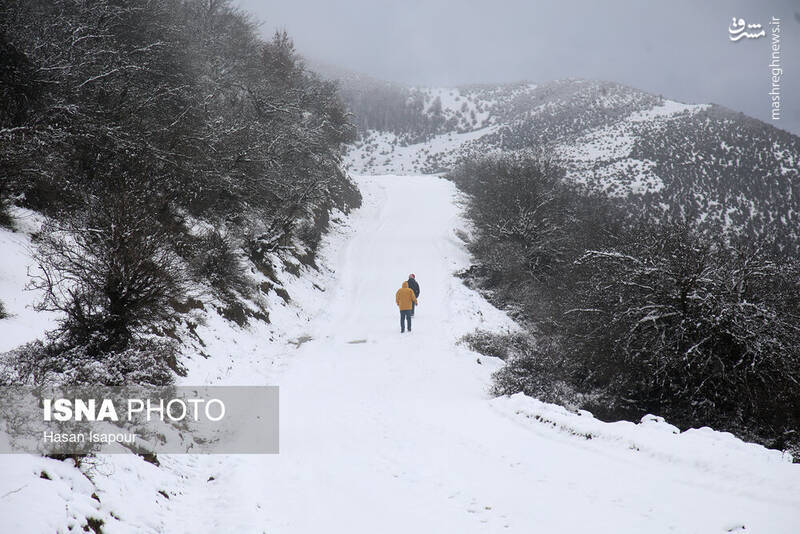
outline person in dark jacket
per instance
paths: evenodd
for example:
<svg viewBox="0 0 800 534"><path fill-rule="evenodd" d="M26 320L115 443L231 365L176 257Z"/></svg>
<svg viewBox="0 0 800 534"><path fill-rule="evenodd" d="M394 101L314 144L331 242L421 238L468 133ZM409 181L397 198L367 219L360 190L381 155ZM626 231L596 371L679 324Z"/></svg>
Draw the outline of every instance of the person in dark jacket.
<svg viewBox="0 0 800 534"><path fill-rule="evenodd" d="M409 274L408 283L408 287L415 293L415 297L419 297L420 293L420 288L418 283L415 278L415 274ZM415 309L417 302L415 301L412 306L411 316L414 316Z"/></svg>

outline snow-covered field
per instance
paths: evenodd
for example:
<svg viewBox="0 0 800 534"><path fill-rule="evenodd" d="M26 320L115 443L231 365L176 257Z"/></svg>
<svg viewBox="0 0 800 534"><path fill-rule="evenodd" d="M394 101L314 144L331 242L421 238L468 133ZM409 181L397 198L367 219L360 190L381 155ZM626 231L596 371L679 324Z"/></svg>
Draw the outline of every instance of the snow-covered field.
<svg viewBox="0 0 800 534"><path fill-rule="evenodd" d="M434 136L425 142L403 145L395 134L388 132L370 131L365 138L350 150L346 159L346 166L353 172L362 172L368 170L372 173L383 174L411 175L418 174L420 170L428 167L441 168L448 168L454 165L468 143L497 131L497 126L488 126L481 129L461 133L451 132Z"/></svg>
<svg viewBox="0 0 800 534"><path fill-rule="evenodd" d="M639 423L601 423L587 412L575 413L522 396L493 399L487 394L491 375L503 362L479 356L457 343L460 336L475 329L514 329L513 322L452 275L469 264L469 257L455 230L469 230L460 216L458 196L452 184L434 176L375 176L358 178L365 205L326 238L322 272L309 271L286 286L295 302L287 307L272 302L273 325L240 329L214 320L200 330L211 358L189 361L189 382L273 384L281 387L281 453L261 456L159 456L160 468L129 455L102 456L86 469L92 482L64 462L21 455L0 457L0 533L80 531L82 517L90 515L104 521L103 532L436 533L558 532L563 533L797 533L800 529L800 466L781 454L705 428L682 433L656 416ZM416 273L422 291L412 333L400 334L394 293L410 272Z"/></svg>

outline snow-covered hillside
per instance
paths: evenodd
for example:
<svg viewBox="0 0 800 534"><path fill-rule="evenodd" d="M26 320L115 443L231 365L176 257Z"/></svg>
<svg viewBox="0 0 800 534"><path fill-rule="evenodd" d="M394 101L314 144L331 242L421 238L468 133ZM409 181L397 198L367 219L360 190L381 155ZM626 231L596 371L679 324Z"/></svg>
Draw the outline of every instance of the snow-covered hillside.
<svg viewBox="0 0 800 534"><path fill-rule="evenodd" d="M460 216L459 198L452 184L435 176L369 176L357 178L365 204L325 239L321 272L303 267L301 277L286 280L295 303L270 302L271 324L240 329L212 315L199 331L209 357L191 360L184 383L273 384L281 387L281 451L279 455L250 456L159 455L160 467L131 455L102 456L85 462L79 471L66 462L23 455L0 456L0 532L71 532L87 527L86 517L102 520L102 532L438 533L555 532L668 533L796 533L800 522L800 466L782 454L706 428L681 433L655 415L639 423L602 423L586 412L575 413L522 396L492 399L487 391L491 374L502 362L472 353L457 340L477 328L496 330L516 328L510 320L452 275L470 262L462 239L470 230ZM412 271L422 287L412 333L400 334L394 292Z"/></svg>
<svg viewBox="0 0 800 534"><path fill-rule="evenodd" d="M345 164L352 173L443 173L465 158L508 152L544 154L565 170L570 180L615 197L627 198L659 219L668 211L673 218L695 218L700 225L715 233L732 229L750 239L763 239L777 235L780 245L795 249L800 235L800 137L714 104L685 104L614 83L585 80L565 80L535 85L524 83L444 89L407 88L405 105L397 94L372 86L360 90L344 81L345 94L360 125L374 123L380 126L361 130L361 139L350 148ZM375 101L393 105L391 113L377 116Z"/></svg>
<svg viewBox="0 0 800 534"><path fill-rule="evenodd" d="M509 109L515 101L536 96L535 84L512 88L502 101L492 92L463 89L419 89L425 96L425 112L430 114L435 102L452 129L432 135L423 141L409 144L399 135L390 131L369 131L347 153L346 166L352 171L403 174L415 174L423 172L440 172L451 168L463 158L490 152L502 152L507 148L502 135L514 121L528 122L546 119L569 105L567 101L552 101L521 112L508 123ZM665 184L655 171L658 162L637 155L633 150L646 128L663 129L671 127L670 122L708 109L709 105L691 105L663 99L650 107L633 106L628 114L607 124L576 133L550 143L547 154L566 168L570 179L615 196L661 191ZM612 99L604 102L611 108L620 103ZM483 110L479 115L475 115L474 109ZM472 116L480 118L472 122Z"/></svg>
<svg viewBox="0 0 800 534"><path fill-rule="evenodd" d="M37 274L31 256L34 247L31 240L31 235L39 230L43 217L32 211L18 208L12 211L18 232L13 232L0 227L0 248L3 252L2 269L0 273L0 299L9 317L0 320L0 353L10 350L21 344L32 341L41 335L44 331L55 327L56 315L48 312L37 312L33 309L38 300L41 300L41 294L33 290L26 289L30 281L29 274Z"/></svg>

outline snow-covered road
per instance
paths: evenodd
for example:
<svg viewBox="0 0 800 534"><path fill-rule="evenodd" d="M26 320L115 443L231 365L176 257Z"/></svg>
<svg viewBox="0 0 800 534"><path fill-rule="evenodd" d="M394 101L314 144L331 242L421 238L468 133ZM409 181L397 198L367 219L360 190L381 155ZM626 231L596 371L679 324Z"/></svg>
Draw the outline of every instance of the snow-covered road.
<svg viewBox="0 0 800 534"><path fill-rule="evenodd" d="M218 318L201 328L209 358L193 357L184 384L274 384L280 386L281 452L276 455L159 455L160 468L131 455L100 456L85 469L93 483L66 463L32 456L0 457L0 532L65 532L79 530L86 517L101 518L104 533L274 533L278 534L505 533L723 534L727 532L794 534L800 531L800 465L787 463L781 454L705 428L681 433L663 421L609 424L519 395L495 400L488 394L492 372L503 363L471 352L456 340L476 328L499 330L515 325L452 274L469 265L469 257L455 230L465 229L454 185L437 177L358 177L365 204L348 219L346 232L335 231L327 237L321 260L334 271L306 272L290 290L294 303L270 308L273 324L238 330ZM401 334L394 294L410 272L416 273L422 291L412 333ZM325 293L312 289L314 283L325 287Z"/></svg>
<svg viewBox="0 0 800 534"><path fill-rule="evenodd" d="M291 355L291 362L275 382L281 387L281 454L262 457L240 457L213 482L223 498L197 510L191 530L293 533L483 533L506 532L719 533L741 531L775 534L800 532L800 466L779 462L759 448L730 458L743 443L711 433L699 435L696 461L692 451L672 454L674 435L663 431L665 446L650 454L633 450L622 441L580 438L519 416L514 402L489 401L490 372L501 363L478 357L455 343L459 336L477 327L503 328L511 323L452 275L470 261L454 230L462 226L453 185L436 177L366 177L358 179L365 205L352 216L352 237L327 252L336 274L323 310L304 332L311 338ZM411 271L421 284L420 304L411 334L400 334L394 292ZM181 526L189 528L178 501L172 503ZM186 503L193 506L197 496L186 495Z"/></svg>

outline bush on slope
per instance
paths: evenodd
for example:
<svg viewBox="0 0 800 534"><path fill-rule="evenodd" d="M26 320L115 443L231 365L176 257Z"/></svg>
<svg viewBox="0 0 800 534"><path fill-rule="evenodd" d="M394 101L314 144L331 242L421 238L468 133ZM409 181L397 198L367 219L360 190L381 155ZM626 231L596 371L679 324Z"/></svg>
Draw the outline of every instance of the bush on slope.
<svg viewBox="0 0 800 534"><path fill-rule="evenodd" d="M136 346L153 333L171 330L177 318L174 307L186 288L201 285L230 307L253 296L254 286L243 278L243 264L250 260L264 272L279 255L313 256L332 209L346 211L360 204L359 192L340 167L341 146L354 135L334 85L307 71L285 32L266 42L259 38L256 24L228 2L141 0L129 2L58 0L54 2L7 1L0 9L0 206L11 201L44 213L50 219L37 237L42 276L37 282L46 294L41 307L61 311L64 319L50 341L64 354L87 354L101 361Z"/></svg>
<svg viewBox="0 0 800 534"><path fill-rule="evenodd" d="M800 423L800 316L797 312L800 292L800 266L794 259L778 254L777 247L709 236L689 223L655 223L624 210L618 202L564 187L559 170L539 160L526 162L506 157L466 163L450 175L469 196L467 213L477 230L470 247L478 262L465 276L478 286L491 291L490 299L513 310L532 335L511 339L490 336L468 339L475 348L506 358L508 364L496 374L496 391L502 395L521 391L544 400L589 408L606 417L637 417L656 412L683 426L708 424L759 439L780 448L797 442L796 431Z"/></svg>

